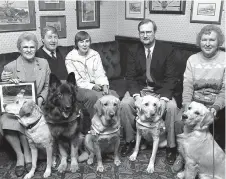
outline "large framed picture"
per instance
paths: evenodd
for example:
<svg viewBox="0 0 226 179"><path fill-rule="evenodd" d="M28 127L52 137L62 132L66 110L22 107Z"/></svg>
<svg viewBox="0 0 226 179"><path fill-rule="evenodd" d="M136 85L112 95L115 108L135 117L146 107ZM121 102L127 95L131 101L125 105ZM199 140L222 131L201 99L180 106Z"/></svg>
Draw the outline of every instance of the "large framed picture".
<svg viewBox="0 0 226 179"><path fill-rule="evenodd" d="M35 5L34 0L28 0L18 1L9 0L5 1L0 1L0 32L4 32L21 31L36 30L36 26L35 9Z"/></svg>
<svg viewBox="0 0 226 179"><path fill-rule="evenodd" d="M56 28L58 32L59 38L66 38L67 34L66 33L66 18L63 14L62 16L41 16L40 18L40 22L41 32L43 28L47 26L52 26Z"/></svg>
<svg viewBox="0 0 226 179"><path fill-rule="evenodd" d="M65 1L63 0L39 0L39 10L42 11L58 11L65 10Z"/></svg>
<svg viewBox="0 0 226 179"><path fill-rule="evenodd" d="M76 1L77 17L77 29L87 29L100 28L100 1L96 1L92 0L90 1L86 0L82 0L80 1Z"/></svg>
<svg viewBox="0 0 226 179"><path fill-rule="evenodd" d="M132 20L141 20L145 18L145 1L125 1L125 19Z"/></svg>
<svg viewBox="0 0 226 179"><path fill-rule="evenodd" d="M223 5L223 1L221 0L205 0L205 2L201 0L194 0L196 1L192 1L191 11L190 22L193 23L197 23L214 24L221 24L222 11Z"/></svg>
<svg viewBox="0 0 226 179"><path fill-rule="evenodd" d="M184 0L180 0L172 1L174 0L168 1L158 1L152 0L154 1L149 1L149 10L150 14L185 14L186 1Z"/></svg>
<svg viewBox="0 0 226 179"><path fill-rule="evenodd" d="M2 82L1 84L0 82L0 92L1 110L3 112L7 112L16 114L18 113L21 106L23 105L24 101L31 99L32 100L36 102L36 93L35 82L24 83L20 83L16 84Z"/></svg>

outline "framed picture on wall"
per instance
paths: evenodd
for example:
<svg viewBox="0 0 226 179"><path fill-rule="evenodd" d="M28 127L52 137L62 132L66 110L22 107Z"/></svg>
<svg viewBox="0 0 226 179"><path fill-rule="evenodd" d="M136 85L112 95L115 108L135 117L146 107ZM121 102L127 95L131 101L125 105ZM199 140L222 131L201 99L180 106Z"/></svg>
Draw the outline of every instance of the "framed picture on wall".
<svg viewBox="0 0 226 179"><path fill-rule="evenodd" d="M125 1L125 19L132 20L141 20L145 18L145 1Z"/></svg>
<svg viewBox="0 0 226 179"><path fill-rule="evenodd" d="M36 30L35 8L35 5L34 0L25 0L23 1L0 1L0 32L4 32L21 31Z"/></svg>
<svg viewBox="0 0 226 179"><path fill-rule="evenodd" d="M39 10L42 11L56 11L65 10L65 1L63 0L39 0Z"/></svg>
<svg viewBox="0 0 226 179"><path fill-rule="evenodd" d="M91 1L86 0L82 0L80 1L76 1L77 17L77 29L87 29L100 28L100 1L95 1L91 0Z"/></svg>
<svg viewBox="0 0 226 179"><path fill-rule="evenodd" d="M153 0L155 1L149 1L149 10L150 14L185 14L186 2L185 0L178 0L174 1L174 0L169 1L165 1L159 0L161 1L157 1Z"/></svg>
<svg viewBox="0 0 226 179"><path fill-rule="evenodd" d="M47 26L51 26L55 27L58 31L59 38L66 38L66 18L63 14L63 16L41 16L40 19L40 24L41 32L43 28Z"/></svg>
<svg viewBox="0 0 226 179"><path fill-rule="evenodd" d="M192 1L191 11L190 22L193 23L197 23L214 24L221 24L222 11L223 5L223 1L221 0L205 0L205 2L204 2L201 0L194 0L196 1Z"/></svg>
<svg viewBox="0 0 226 179"><path fill-rule="evenodd" d="M0 85L0 94L1 112L6 112L13 113L18 115L20 107L23 105L24 101L31 99L32 100L36 102L36 93L35 82L23 83L14 84L5 82L1 82Z"/></svg>

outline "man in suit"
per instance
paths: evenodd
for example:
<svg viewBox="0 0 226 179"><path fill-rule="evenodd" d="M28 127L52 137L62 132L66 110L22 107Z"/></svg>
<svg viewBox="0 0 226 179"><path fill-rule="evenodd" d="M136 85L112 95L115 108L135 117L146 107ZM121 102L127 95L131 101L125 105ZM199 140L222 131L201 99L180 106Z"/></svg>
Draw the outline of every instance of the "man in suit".
<svg viewBox="0 0 226 179"><path fill-rule="evenodd" d="M121 103L121 118L122 126L124 130L126 143L122 148L121 153L122 156L127 156L132 150L135 144L135 123L136 111L135 107L134 102L140 98L140 94L143 95L149 94L159 96L161 103L162 108L165 115L164 119L166 124L167 138L167 154L166 158L168 163L172 165L175 160L176 156L176 144L174 130L174 122L178 111L177 104L174 97L174 90L177 83L176 70L175 64L176 54L172 46L167 44L163 44L155 39L155 34L157 30L157 27L154 21L147 19L145 19L138 24L138 27L140 42L135 48L136 55L132 55L135 53L129 52L128 54L129 56L127 66L127 81L129 85L128 91L124 97Z"/></svg>

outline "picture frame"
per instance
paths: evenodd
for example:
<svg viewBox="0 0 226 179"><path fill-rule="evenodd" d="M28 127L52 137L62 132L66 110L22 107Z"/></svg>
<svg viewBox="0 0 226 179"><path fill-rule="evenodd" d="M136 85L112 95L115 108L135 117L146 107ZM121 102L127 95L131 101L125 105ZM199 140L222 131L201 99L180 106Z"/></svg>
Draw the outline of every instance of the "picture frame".
<svg viewBox="0 0 226 179"><path fill-rule="evenodd" d="M192 1L191 10L190 21L191 23L195 23L214 24L221 24L221 20L223 7L223 1L221 0L207 0L204 2L200 0L194 0L196 1Z"/></svg>
<svg viewBox="0 0 226 179"><path fill-rule="evenodd" d="M40 25L41 31L42 33L42 29L47 26L52 26L56 28L58 32L59 38L59 39L64 38L68 37L67 36L66 31L66 16L64 15L60 15L62 16L40 16Z"/></svg>
<svg viewBox="0 0 226 179"><path fill-rule="evenodd" d="M185 14L186 2L185 0L180 0L172 1L174 0L168 1L158 1L152 0L154 1L149 1L149 10L150 14L179 14L183 15Z"/></svg>
<svg viewBox="0 0 226 179"><path fill-rule="evenodd" d="M39 0L39 10L42 11L61 11L65 10L65 0Z"/></svg>
<svg viewBox="0 0 226 179"><path fill-rule="evenodd" d="M0 98L1 108L1 112L6 112L13 113L17 115L18 115L20 107L21 107L26 100L31 99L37 103L37 99L36 101L37 95L35 86L35 82L22 82L17 84L13 83L1 82L0 85Z"/></svg>
<svg viewBox="0 0 226 179"><path fill-rule="evenodd" d="M76 1L77 23L77 29L89 29L100 28L100 1L96 1L92 0L88 1L86 0L82 0L80 1Z"/></svg>
<svg viewBox="0 0 226 179"><path fill-rule="evenodd" d="M145 18L145 1L125 1L125 19L128 20L141 20Z"/></svg>
<svg viewBox="0 0 226 179"><path fill-rule="evenodd" d="M34 0L25 0L23 1L0 1L0 32L6 32L21 31L25 31L36 30L36 25L35 8L35 4Z"/></svg>

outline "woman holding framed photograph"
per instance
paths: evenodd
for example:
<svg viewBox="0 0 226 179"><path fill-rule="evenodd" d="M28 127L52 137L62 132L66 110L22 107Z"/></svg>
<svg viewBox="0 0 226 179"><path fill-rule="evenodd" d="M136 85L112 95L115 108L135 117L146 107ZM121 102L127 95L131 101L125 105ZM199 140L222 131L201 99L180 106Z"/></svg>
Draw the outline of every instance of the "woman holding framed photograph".
<svg viewBox="0 0 226 179"><path fill-rule="evenodd" d="M3 82L15 83L24 82L34 82L35 80L37 95L37 102L40 107L44 103L47 96L48 92L49 79L50 71L48 63L45 59L35 57L35 54L38 48L38 42L36 37L33 33L25 32L19 36L17 43L17 47L19 52L20 52L20 56L15 60L4 66L4 70L2 73L1 78ZM0 118L0 132L10 144L15 152L17 157L17 161L15 170L15 174L19 177L23 175L25 171L29 172L32 166L31 163L31 155L28 143L25 135L24 134L24 128L20 124L17 119L18 118L16 115L5 112ZM22 151L21 145L24 149Z"/></svg>

